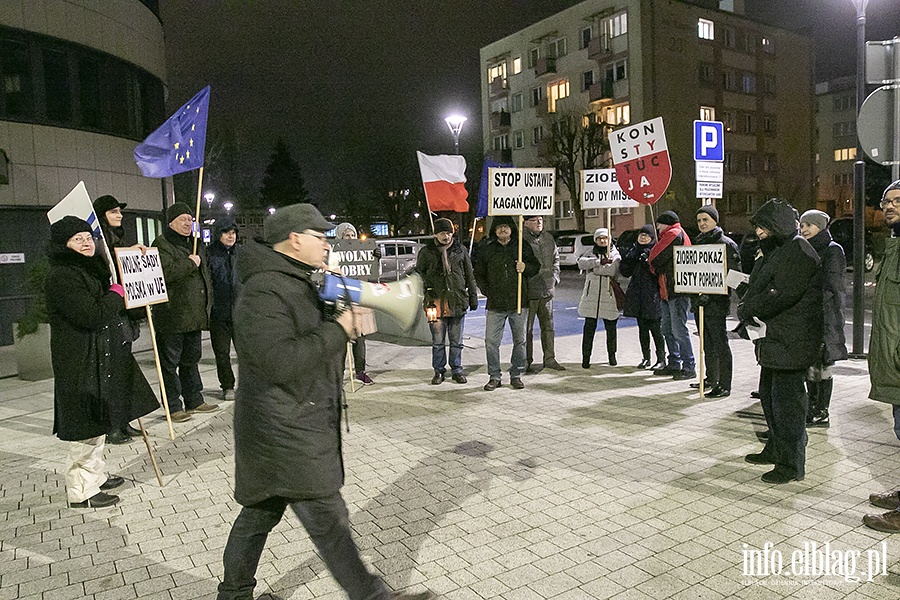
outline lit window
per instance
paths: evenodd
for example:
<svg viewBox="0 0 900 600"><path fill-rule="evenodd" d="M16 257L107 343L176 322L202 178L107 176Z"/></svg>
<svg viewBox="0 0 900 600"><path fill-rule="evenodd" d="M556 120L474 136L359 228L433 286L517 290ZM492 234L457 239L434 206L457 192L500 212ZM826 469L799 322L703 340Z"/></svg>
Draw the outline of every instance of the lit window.
<svg viewBox="0 0 900 600"><path fill-rule="evenodd" d="M855 146L850 148L846 148L838 149L834 151L834 158L835 162L846 161L851 160L855 160L856 156L856 150Z"/></svg>
<svg viewBox="0 0 900 600"><path fill-rule="evenodd" d="M698 21L698 36L700 39L713 40L715 39L714 34L714 22L706 19L700 18Z"/></svg>
<svg viewBox="0 0 900 600"><path fill-rule="evenodd" d="M705 121L715 121L715 108L707 106L700 106L700 120Z"/></svg>
<svg viewBox="0 0 900 600"><path fill-rule="evenodd" d="M548 112L556 112L556 104L558 100L569 96L569 80L564 80L550 85L548 88Z"/></svg>
<svg viewBox="0 0 900 600"><path fill-rule="evenodd" d="M607 107L606 112L605 121L610 125L615 125L628 124L630 121L630 105L628 103Z"/></svg>
<svg viewBox="0 0 900 600"><path fill-rule="evenodd" d="M519 74L522 70L522 56L517 56L512 61L512 75Z"/></svg>
<svg viewBox="0 0 900 600"><path fill-rule="evenodd" d="M506 63L505 62L492 66L488 68L488 83L492 83L495 79L499 78L502 80L506 80Z"/></svg>
<svg viewBox="0 0 900 600"><path fill-rule="evenodd" d="M761 45L764 52L771 54L775 52L774 45L772 38L766 37L761 37Z"/></svg>
<svg viewBox="0 0 900 600"><path fill-rule="evenodd" d="M607 19L604 22L604 32L608 38L613 38L627 33L627 12L623 12Z"/></svg>

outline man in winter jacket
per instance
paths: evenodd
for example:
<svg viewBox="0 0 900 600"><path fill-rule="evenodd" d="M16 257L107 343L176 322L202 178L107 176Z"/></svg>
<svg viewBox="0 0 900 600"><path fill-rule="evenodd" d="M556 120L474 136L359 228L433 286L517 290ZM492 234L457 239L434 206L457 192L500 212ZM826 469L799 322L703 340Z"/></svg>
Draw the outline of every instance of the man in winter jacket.
<svg viewBox="0 0 900 600"><path fill-rule="evenodd" d="M422 276L425 290L423 303L425 310L434 309L436 320L428 322L432 337L432 363L434 374L430 384L438 385L444 381L447 364L447 338L449 338L449 363L453 381L462 384L468 382L462 370L461 358L463 346L462 339L466 309L474 311L478 309L478 298L472 265L467 252L454 237L453 223L447 218L435 220L435 237L420 250L417 256L416 270Z"/></svg>
<svg viewBox="0 0 900 600"><path fill-rule="evenodd" d="M652 272L658 276L661 300L661 328L668 351L668 363L666 367L652 371L656 376L670 376L675 380L686 380L696 377L694 357L687 325L688 314L690 307L690 297L675 293L674 260L674 246L685 245L690 247L691 241L686 232L682 229L678 215L671 211L666 211L657 216L656 223L659 239L651 251L650 262Z"/></svg>
<svg viewBox="0 0 900 600"><path fill-rule="evenodd" d="M558 246L550 233L545 231L543 217L539 215L524 217L523 240L529 244L540 265L540 272L528 280L528 313L526 325L526 352L527 366L526 373L534 373L538 370L533 368L533 331L536 316L539 324L544 367L556 370L566 370L555 358L555 337L552 302L556 286L560 280L560 264Z"/></svg>
<svg viewBox="0 0 900 600"><path fill-rule="evenodd" d="M236 273L237 241L237 227L231 219L226 217L215 225L216 239L209 248L209 267L212 283L213 301L210 319L210 340L215 357L218 381L222 390L222 399L229 401L234 400L235 378L231 363L231 347L234 340L232 314L237 294L238 284Z"/></svg>
<svg viewBox="0 0 900 600"><path fill-rule="evenodd" d="M695 315L699 320L699 307L704 306L704 342L706 371L705 376L707 389L705 396L711 399L730 396L733 366L733 359L727 336L726 318L730 311L730 293L725 295L699 294L691 298ZM738 246L730 237L726 236L718 225L719 213L713 205L704 205L697 211L696 218L700 234L694 241L696 245L715 244L725 244L726 269L740 271L741 267ZM699 383L694 383L690 387L699 387Z"/></svg>
<svg viewBox="0 0 900 600"><path fill-rule="evenodd" d="M199 371L199 362L202 356L201 331L209 329L209 316L212 303L212 287L205 249L200 245L195 254L193 248L193 220L190 208L184 203L176 202L166 210L167 228L151 244L158 248L169 302L154 305L152 310L163 378L171 419L176 422L191 420L191 414L217 410L218 406L205 403L201 392L203 387Z"/></svg>
<svg viewBox="0 0 900 600"><path fill-rule="evenodd" d="M807 405L804 383L807 369L819 359L824 319L818 255L809 243L798 234L796 210L784 200L772 199L765 203L750 219L760 240L761 257L756 261L738 311L738 318L746 325L765 324L764 336L754 340L757 360L761 368L759 383L760 400L769 430L765 448L759 453L749 454L744 458L748 463L775 466L761 477L763 482L779 484L804 479L807 437L805 424Z"/></svg>
<svg viewBox="0 0 900 600"><path fill-rule="evenodd" d="M329 246L323 232L333 228L311 204L298 204L278 209L265 223L265 238L245 243L239 258L238 273L243 287L233 314L240 383L236 393L234 420L235 452L235 500L243 506L232 527L224 553L224 574L218 589L218 600L240 600L253 598L256 571L269 531L278 524L289 505L306 529L328 569L352 600L425 599L432 595L393 595L381 580L367 569L352 538L347 509L340 492L344 479L340 429L342 381L347 342L353 337L355 315L348 310L328 320L312 273L325 267Z"/></svg>
<svg viewBox="0 0 900 600"><path fill-rule="evenodd" d="M868 357L868 362L871 385L869 397L874 400L891 404L893 409L895 435L900 438L900 288L900 180L892 183L885 189L881 203L885 223L891 230L891 236L885 240L885 255L876 275L876 288L872 316L872 326ZM866 515L863 519L864 524L871 528L888 533L900 533L900 485L892 491L870 495L870 502L877 507L890 511L880 515Z"/></svg>
<svg viewBox="0 0 900 600"><path fill-rule="evenodd" d="M527 281L539 272L540 264L534 255L529 244L522 243L522 260L518 260L517 239L517 229L511 217L500 216L493 219L489 238L479 246L475 254L474 267L475 278L479 288L486 297L486 308L485 345L489 380L484 389L491 392L501 385L500 348L505 323L509 321L513 342L513 348L509 373L511 386L515 389L525 388L521 378L526 368L525 327L527 314L524 306L521 312L517 311L518 274L522 274L522 298L527 300Z"/></svg>

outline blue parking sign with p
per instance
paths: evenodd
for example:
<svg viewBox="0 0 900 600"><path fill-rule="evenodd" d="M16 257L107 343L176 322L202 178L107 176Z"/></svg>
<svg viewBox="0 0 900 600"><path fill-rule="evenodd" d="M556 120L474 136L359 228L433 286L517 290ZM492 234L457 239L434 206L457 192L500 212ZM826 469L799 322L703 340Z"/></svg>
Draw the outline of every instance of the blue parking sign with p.
<svg viewBox="0 0 900 600"><path fill-rule="evenodd" d="M694 120L694 157L695 161L724 161L724 130L722 122L712 121L706 121Z"/></svg>

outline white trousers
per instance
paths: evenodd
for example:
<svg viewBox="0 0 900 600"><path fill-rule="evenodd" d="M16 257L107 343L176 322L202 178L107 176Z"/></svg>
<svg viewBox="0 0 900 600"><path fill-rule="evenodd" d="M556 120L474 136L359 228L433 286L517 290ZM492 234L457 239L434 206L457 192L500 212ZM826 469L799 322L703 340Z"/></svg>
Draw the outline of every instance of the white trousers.
<svg viewBox="0 0 900 600"><path fill-rule="evenodd" d="M65 476L67 496L69 503L82 502L100 492L100 485L106 482L107 476L105 470L104 450L105 446L105 434L86 440L69 442L69 451Z"/></svg>

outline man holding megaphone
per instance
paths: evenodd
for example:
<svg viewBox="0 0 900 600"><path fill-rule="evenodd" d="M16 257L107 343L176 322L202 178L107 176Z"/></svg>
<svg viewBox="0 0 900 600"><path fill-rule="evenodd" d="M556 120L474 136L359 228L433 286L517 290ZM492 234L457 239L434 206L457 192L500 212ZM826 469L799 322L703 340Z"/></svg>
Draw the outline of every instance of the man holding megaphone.
<svg viewBox="0 0 900 600"><path fill-rule="evenodd" d="M218 600L233 600L252 596L257 568L268 533L278 524L289 505L306 529L331 574L352 599L428 600L433 594L395 594L363 564L349 526L348 511L340 492L344 479L340 427L343 370L348 341L355 335L353 310L340 311L329 319L312 274L324 268L330 247L323 234L334 227L311 204L297 204L279 209L265 221L265 238L247 242L238 258L238 275L243 287L233 315L240 385L236 393L234 412L235 458L235 500L243 506L232 527L224 554L224 575L218 589Z"/></svg>

